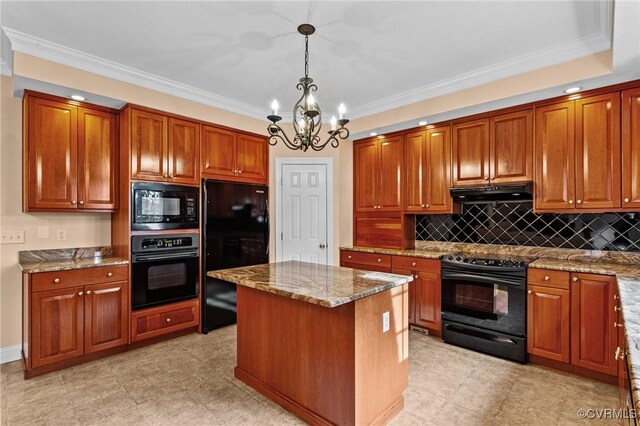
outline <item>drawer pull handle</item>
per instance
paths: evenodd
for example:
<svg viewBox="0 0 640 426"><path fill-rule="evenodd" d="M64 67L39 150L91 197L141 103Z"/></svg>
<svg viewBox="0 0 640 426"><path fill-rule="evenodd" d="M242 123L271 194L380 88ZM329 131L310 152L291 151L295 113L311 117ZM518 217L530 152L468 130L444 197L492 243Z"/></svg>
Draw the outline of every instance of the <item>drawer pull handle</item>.
<svg viewBox="0 0 640 426"><path fill-rule="evenodd" d="M621 311L621 307L619 306L614 306L614 311L616 312Z"/></svg>
<svg viewBox="0 0 640 426"><path fill-rule="evenodd" d="M113 275L113 273L112 272L108 272L107 275L108 277L112 277Z"/></svg>
<svg viewBox="0 0 640 426"><path fill-rule="evenodd" d="M615 359L618 360L623 360L625 356L624 351L619 347L617 347L615 353Z"/></svg>
<svg viewBox="0 0 640 426"><path fill-rule="evenodd" d="M623 327L623 324L616 322L614 322L614 328L619 327Z"/></svg>
<svg viewBox="0 0 640 426"><path fill-rule="evenodd" d="M56 278L52 281L55 283L59 283L60 282L60 278Z"/></svg>
<svg viewBox="0 0 640 426"><path fill-rule="evenodd" d="M412 264L413 267L417 266L417 264L418 263L414 262Z"/></svg>
<svg viewBox="0 0 640 426"><path fill-rule="evenodd" d="M550 279L550 277L548 276L544 276L544 280L547 281L551 280Z"/></svg>
<svg viewBox="0 0 640 426"><path fill-rule="evenodd" d="M380 257L379 259L378 257L377 262L380 263L381 261Z"/></svg>
<svg viewBox="0 0 640 426"><path fill-rule="evenodd" d="M620 299L619 298L619 296L617 295L615 295L613 296L614 300Z"/></svg>
<svg viewBox="0 0 640 426"><path fill-rule="evenodd" d="M167 318L166 321L168 323L172 322L171 321L171 318Z"/></svg>
<svg viewBox="0 0 640 426"><path fill-rule="evenodd" d="M352 259L352 256L350 255L348 255L348 259Z"/></svg>

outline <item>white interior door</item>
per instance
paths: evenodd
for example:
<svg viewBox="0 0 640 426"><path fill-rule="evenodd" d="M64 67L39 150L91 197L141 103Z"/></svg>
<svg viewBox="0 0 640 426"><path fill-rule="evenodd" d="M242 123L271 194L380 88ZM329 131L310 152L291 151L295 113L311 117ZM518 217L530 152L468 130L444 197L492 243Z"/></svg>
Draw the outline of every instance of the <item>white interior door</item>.
<svg viewBox="0 0 640 426"><path fill-rule="evenodd" d="M284 261L293 260L325 264L329 264L328 229L328 169L327 164L286 164L281 164L281 210L279 214L280 233L279 237L280 250L277 250L278 260Z"/></svg>

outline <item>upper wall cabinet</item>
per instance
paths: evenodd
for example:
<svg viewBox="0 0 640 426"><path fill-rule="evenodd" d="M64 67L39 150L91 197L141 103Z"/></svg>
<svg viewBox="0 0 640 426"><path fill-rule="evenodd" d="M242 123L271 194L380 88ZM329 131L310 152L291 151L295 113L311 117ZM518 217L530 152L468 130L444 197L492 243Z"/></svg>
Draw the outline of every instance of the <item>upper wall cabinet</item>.
<svg viewBox="0 0 640 426"><path fill-rule="evenodd" d="M23 210L27 212L46 211L109 211L118 209L117 180L118 118L114 111L101 107L74 102L61 98L28 92L24 96L24 118L25 122L24 143L24 183Z"/></svg>
<svg viewBox="0 0 640 426"><path fill-rule="evenodd" d="M453 125L453 186L475 186L493 184L503 184L532 181L533 175L533 119L531 110L527 110L495 116L488 119L477 120Z"/></svg>
<svg viewBox="0 0 640 426"><path fill-rule="evenodd" d="M268 184L268 143L266 138L246 134L212 126L202 125L202 178L218 179L253 183Z"/></svg>
<svg viewBox="0 0 640 426"><path fill-rule="evenodd" d="M452 200L450 195L451 175L450 171L451 153L450 126L444 126L410 133L405 136L405 211L420 213L452 213Z"/></svg>
<svg viewBox="0 0 640 426"><path fill-rule="evenodd" d="M620 155L621 151L620 134L620 93L616 92L536 108L536 186L535 209L539 212L565 212L579 209L597 211L620 208L621 204L620 193Z"/></svg>
<svg viewBox="0 0 640 426"><path fill-rule="evenodd" d="M622 95L622 188L623 208L640 209L640 88L624 91Z"/></svg>
<svg viewBox="0 0 640 426"><path fill-rule="evenodd" d="M195 185L199 183L198 171L200 144L200 123L169 117L162 114L134 108L131 111L131 177L136 180L159 181Z"/></svg>
<svg viewBox="0 0 640 426"><path fill-rule="evenodd" d="M356 212L402 211L402 181L403 159L403 144L404 136L400 135L383 138L368 139L354 143L354 170L355 208Z"/></svg>

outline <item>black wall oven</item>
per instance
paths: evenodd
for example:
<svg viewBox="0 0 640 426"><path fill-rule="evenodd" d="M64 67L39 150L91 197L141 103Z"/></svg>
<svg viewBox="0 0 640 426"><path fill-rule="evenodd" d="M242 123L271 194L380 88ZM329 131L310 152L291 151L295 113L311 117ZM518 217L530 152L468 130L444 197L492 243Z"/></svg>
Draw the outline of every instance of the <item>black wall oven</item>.
<svg viewBox="0 0 640 426"><path fill-rule="evenodd" d="M131 230L157 230L180 229L199 229L198 187L193 187L158 183L132 182L131 199L132 212L131 225Z"/></svg>
<svg viewBox="0 0 640 426"><path fill-rule="evenodd" d="M199 291L199 234L173 234L171 235L137 235L132 237L132 309L136 310L196 298Z"/></svg>
<svg viewBox="0 0 640 426"><path fill-rule="evenodd" d="M455 344L521 362L526 362L526 262L515 261L467 258L459 256L447 256L442 261L442 302L443 340Z"/></svg>

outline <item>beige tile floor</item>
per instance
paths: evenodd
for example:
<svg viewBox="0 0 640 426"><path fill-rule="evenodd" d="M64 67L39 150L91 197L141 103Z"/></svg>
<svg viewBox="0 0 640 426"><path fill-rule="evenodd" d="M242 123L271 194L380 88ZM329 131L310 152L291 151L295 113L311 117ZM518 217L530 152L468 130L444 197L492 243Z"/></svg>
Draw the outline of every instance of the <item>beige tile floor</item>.
<svg viewBox="0 0 640 426"><path fill-rule="evenodd" d="M1 412L3 425L163 425L218 425L222 424L239 425L302 424L299 420L235 379L232 372L235 362L236 327L229 327L203 335L194 334L47 375L24 381L18 361L1 366ZM391 423L395 425L498 425L533 424L546 425L579 423L576 413L579 408L617 408L616 387L532 365L523 366L445 344L438 340L412 331L410 338L410 370L409 387L405 393L405 408Z"/></svg>

